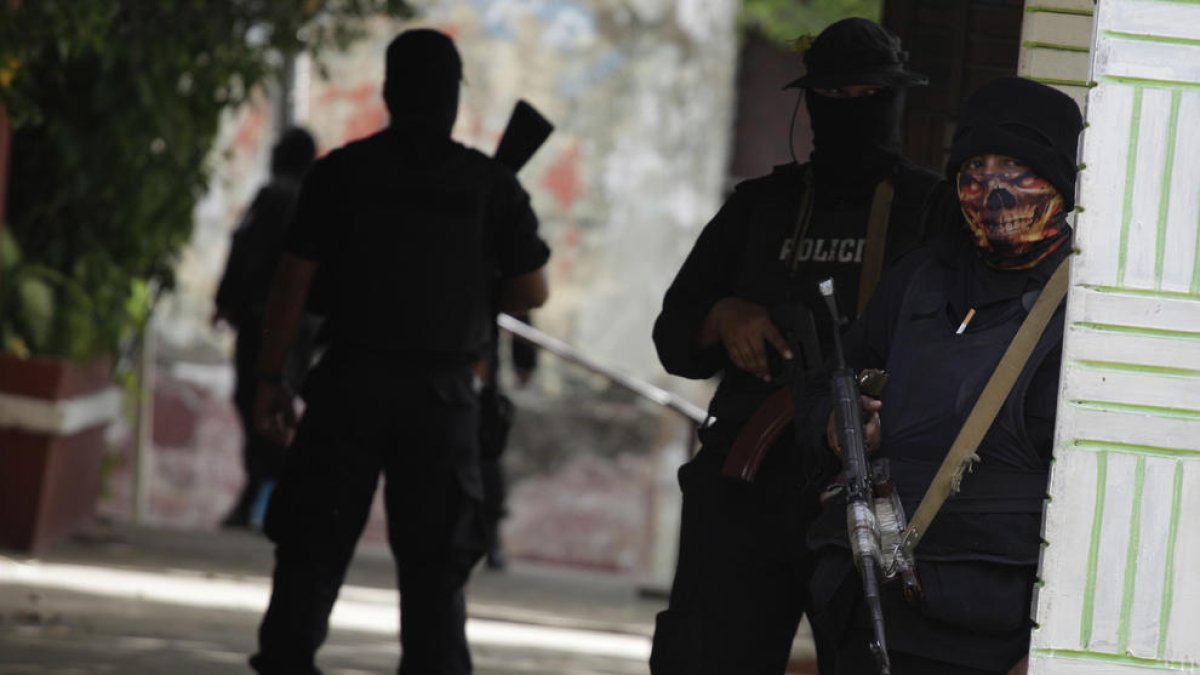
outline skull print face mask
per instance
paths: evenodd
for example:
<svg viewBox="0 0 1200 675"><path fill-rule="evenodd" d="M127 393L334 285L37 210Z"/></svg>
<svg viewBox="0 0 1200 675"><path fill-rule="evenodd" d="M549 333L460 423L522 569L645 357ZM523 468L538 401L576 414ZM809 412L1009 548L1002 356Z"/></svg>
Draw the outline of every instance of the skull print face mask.
<svg viewBox="0 0 1200 675"><path fill-rule="evenodd" d="M983 259L991 266L998 269L1028 269L1036 266L1069 239L1070 229L1066 223L1062 197L1055 187L1018 160L1000 155L980 155L964 161L957 176L959 199L963 216Z"/></svg>

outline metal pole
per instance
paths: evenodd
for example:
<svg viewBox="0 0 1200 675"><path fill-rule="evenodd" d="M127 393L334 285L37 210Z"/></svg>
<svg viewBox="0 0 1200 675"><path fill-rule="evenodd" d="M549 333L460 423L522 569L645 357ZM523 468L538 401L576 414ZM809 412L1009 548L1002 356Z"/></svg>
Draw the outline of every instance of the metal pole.
<svg viewBox="0 0 1200 675"><path fill-rule="evenodd" d="M0 101L0 259L3 255L3 234L6 216L6 201L9 172L9 163L11 144L11 128L5 105ZM0 265L0 290L4 288L3 269Z"/></svg>
<svg viewBox="0 0 1200 675"><path fill-rule="evenodd" d="M11 126L5 105L0 101L0 232L3 231L6 216L7 192L11 151Z"/></svg>
<svg viewBox="0 0 1200 675"><path fill-rule="evenodd" d="M153 426L154 410L155 348L155 335L153 317L153 308L148 312L142 333L140 356L138 366L138 393L136 421L136 435L133 486L133 519L135 524L145 523L150 511L150 502L153 479Z"/></svg>
<svg viewBox="0 0 1200 675"><path fill-rule="evenodd" d="M706 411L681 397L638 379L602 365L586 357L572 346L504 313L498 315L498 324L502 329L555 355L599 375L640 396L672 410L698 425L703 425L708 418Z"/></svg>

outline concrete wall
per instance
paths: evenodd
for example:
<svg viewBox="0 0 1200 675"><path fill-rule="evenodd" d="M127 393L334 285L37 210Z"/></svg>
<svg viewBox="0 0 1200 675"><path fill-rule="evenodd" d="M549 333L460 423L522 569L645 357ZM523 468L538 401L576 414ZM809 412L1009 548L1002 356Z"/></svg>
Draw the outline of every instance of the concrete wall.
<svg viewBox="0 0 1200 675"><path fill-rule="evenodd" d="M1200 580L1189 563L1200 558L1200 533L1187 518L1200 508L1200 153L1200 4L1151 0L1102 0L1096 7L1089 76L1068 68L1060 74L1087 83L1087 128L1084 135L1077 228L1079 252L1072 271L1055 460L1045 526L1042 572L1045 584L1038 595L1030 674L1200 672ZM1060 4L1082 16L1092 3ZM1072 31L1065 25L1053 34L1068 40ZM1051 19L1040 14L1029 15L1033 26ZM1067 57L1054 67L1066 68L1079 59ZM1069 45L1080 44L1081 26ZM1040 55L1026 61L1035 68Z"/></svg>

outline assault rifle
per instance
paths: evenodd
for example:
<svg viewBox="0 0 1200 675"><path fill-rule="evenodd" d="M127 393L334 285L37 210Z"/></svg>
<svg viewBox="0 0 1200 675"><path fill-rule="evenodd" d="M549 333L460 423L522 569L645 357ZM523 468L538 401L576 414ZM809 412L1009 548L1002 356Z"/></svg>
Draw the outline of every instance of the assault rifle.
<svg viewBox="0 0 1200 675"><path fill-rule="evenodd" d="M880 532L874 509L872 470L868 463L859 386L855 373L846 365L840 335L840 325L844 323L837 306L833 278L819 282L819 289L834 320L833 332L834 366L831 383L836 429L846 481L847 526L850 548L862 582L864 595L870 613L874 637L869 646L876 659L880 675L890 675L890 661L888 657L880 592L880 586L884 576L880 542Z"/></svg>

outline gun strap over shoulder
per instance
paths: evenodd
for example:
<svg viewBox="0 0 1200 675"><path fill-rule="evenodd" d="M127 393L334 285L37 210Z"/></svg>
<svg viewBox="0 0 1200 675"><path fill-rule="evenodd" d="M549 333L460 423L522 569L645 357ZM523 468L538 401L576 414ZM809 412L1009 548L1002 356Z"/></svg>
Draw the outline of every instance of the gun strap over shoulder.
<svg viewBox="0 0 1200 675"><path fill-rule="evenodd" d="M876 186L869 215L868 226L859 286L857 314L861 315L881 276L885 258L886 239L894 194L894 189L889 179L884 179Z"/></svg>
<svg viewBox="0 0 1200 675"><path fill-rule="evenodd" d="M903 549L910 556L946 500L957 492L964 473L977 458L975 452L1014 386L1067 290L1070 257L1064 259L1046 285L999 362L951 447L901 538Z"/></svg>

